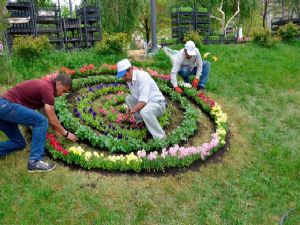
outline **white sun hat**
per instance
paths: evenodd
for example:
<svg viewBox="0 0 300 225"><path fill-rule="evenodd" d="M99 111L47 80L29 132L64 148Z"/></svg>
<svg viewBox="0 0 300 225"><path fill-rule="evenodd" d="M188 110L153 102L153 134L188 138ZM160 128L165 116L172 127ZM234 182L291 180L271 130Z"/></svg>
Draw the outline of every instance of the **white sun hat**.
<svg viewBox="0 0 300 225"><path fill-rule="evenodd" d="M127 69L131 67L131 64L129 60L128 59L124 59L120 61L117 64L117 78L122 78L126 73Z"/></svg>
<svg viewBox="0 0 300 225"><path fill-rule="evenodd" d="M191 56L197 55L196 54L196 50L195 43L192 41L187 41L185 45L185 49L187 50L187 54Z"/></svg>

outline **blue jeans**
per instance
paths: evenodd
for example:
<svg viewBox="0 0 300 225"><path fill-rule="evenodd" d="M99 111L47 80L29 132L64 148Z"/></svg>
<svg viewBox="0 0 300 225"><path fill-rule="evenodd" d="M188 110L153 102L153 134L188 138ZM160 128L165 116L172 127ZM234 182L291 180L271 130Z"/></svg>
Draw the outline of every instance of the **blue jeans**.
<svg viewBox="0 0 300 225"><path fill-rule="evenodd" d="M206 61L203 61L202 70L202 75L201 73L200 81L198 85L199 87L203 87L204 89L206 82L207 82L210 70L210 62ZM191 72L188 66L182 66L179 71L178 73L184 80L184 82L189 83L190 83L190 76L192 75L196 75L197 69L197 67L194 67L194 68Z"/></svg>
<svg viewBox="0 0 300 225"><path fill-rule="evenodd" d="M0 157L7 155L14 151L22 149L26 147L26 143L18 127L18 124L24 125L32 127L32 140L29 159L32 160L39 160L44 157L44 153L46 138L46 134L48 127L48 121L46 117L36 111L21 105L9 101L5 99L0 97L0 128L6 135L9 139L8 141L0 142Z"/></svg>

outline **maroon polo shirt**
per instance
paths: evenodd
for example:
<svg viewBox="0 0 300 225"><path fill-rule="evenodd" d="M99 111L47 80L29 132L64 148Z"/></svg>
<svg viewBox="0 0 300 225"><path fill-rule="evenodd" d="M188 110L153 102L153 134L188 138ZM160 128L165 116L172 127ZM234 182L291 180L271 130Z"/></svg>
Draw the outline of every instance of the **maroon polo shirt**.
<svg viewBox="0 0 300 225"><path fill-rule="evenodd" d="M12 102L17 103L32 109L38 109L42 108L46 104L53 106L54 105L55 91L55 82L53 81L37 80L29 80L18 84L14 87L6 92L2 97Z"/></svg>

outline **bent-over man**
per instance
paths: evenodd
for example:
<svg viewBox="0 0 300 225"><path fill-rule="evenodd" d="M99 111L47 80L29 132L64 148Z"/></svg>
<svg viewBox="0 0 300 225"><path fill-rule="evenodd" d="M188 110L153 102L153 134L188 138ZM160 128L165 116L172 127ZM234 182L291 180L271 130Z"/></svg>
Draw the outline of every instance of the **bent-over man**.
<svg viewBox="0 0 300 225"><path fill-rule="evenodd" d="M55 79L47 81L43 80L29 80L16 85L16 86L6 92L2 97L0 95L0 129L5 133L9 140L0 143L0 157L10 154L14 151L23 149L27 145L18 127L19 124L32 127L32 140L29 157L28 168L28 172L41 172L50 171L55 168L55 163L43 161L44 156L46 137L49 122L57 133L62 135L68 139L74 141L78 140L76 136L62 127L55 113L54 106L54 100L56 96L61 96L71 90L72 86L72 81L69 75L58 75ZM47 117L35 110L43 108Z"/></svg>
<svg viewBox="0 0 300 225"><path fill-rule="evenodd" d="M130 90L131 95L126 97L126 103L129 108L131 113L134 113L137 123L144 121L147 128L153 137L154 138L161 139L165 138L166 135L164 131L158 121L158 118L162 116L166 109L166 100L155 82L147 72L133 69L128 59L123 59L117 63L117 78L121 78L126 81L128 86Z"/></svg>

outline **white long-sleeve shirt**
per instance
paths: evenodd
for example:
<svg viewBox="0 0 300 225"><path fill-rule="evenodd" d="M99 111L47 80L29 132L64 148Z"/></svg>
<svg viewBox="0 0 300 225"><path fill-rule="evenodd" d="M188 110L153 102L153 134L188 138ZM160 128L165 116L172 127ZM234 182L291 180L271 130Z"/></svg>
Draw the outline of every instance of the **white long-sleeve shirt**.
<svg viewBox="0 0 300 225"><path fill-rule="evenodd" d="M196 78L198 78L199 80L202 70L202 59L199 51L197 47L196 49L196 55L191 57L190 59L187 59L184 52L184 49L181 49L174 57L172 61L173 62L173 66L171 72L171 82L174 87L176 87L178 86L177 81L177 74L181 67L184 66L188 66L190 69L191 72L194 68L195 67L197 67Z"/></svg>
<svg viewBox="0 0 300 225"><path fill-rule="evenodd" d="M132 96L139 101L145 102L146 103L151 102L155 102L164 101L165 99L163 95L155 82L147 72L138 70L133 70L132 80L131 82L127 82L129 88Z"/></svg>

